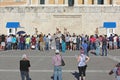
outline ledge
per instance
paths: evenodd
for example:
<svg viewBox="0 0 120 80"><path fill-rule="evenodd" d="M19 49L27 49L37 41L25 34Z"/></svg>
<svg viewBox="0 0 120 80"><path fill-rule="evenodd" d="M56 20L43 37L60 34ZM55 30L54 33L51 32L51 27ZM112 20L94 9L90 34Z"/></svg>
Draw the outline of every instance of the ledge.
<svg viewBox="0 0 120 80"><path fill-rule="evenodd" d="M52 6L48 5L50 6L14 6L8 7L10 6L6 7L0 7L0 13L120 13L120 6L75 6L71 7L67 6Z"/></svg>

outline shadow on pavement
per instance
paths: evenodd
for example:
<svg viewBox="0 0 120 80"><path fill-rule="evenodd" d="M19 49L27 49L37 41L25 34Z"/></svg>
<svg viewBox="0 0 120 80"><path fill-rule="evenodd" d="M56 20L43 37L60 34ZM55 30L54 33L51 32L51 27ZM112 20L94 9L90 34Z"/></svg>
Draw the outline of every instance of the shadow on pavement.
<svg viewBox="0 0 120 80"><path fill-rule="evenodd" d="M75 72L70 73L77 79L75 80L79 80L79 73L75 71Z"/></svg>
<svg viewBox="0 0 120 80"><path fill-rule="evenodd" d="M52 74L51 79L54 80L54 76Z"/></svg>

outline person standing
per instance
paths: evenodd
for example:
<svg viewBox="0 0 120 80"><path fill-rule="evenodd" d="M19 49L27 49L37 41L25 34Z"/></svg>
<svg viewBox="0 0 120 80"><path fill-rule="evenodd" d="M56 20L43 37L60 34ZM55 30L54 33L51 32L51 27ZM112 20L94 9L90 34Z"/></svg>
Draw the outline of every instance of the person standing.
<svg viewBox="0 0 120 80"><path fill-rule="evenodd" d="M95 43L96 49L95 50L96 56L99 56L100 54L100 41L98 36L96 36L96 40Z"/></svg>
<svg viewBox="0 0 120 80"><path fill-rule="evenodd" d="M54 80L62 80L62 69L61 62L62 58L59 52L59 50L56 50L55 54L52 59L52 63L54 66Z"/></svg>
<svg viewBox="0 0 120 80"><path fill-rule="evenodd" d="M56 49L59 50L60 50L59 46L60 48L60 40L58 36L55 40L56 44Z"/></svg>
<svg viewBox="0 0 120 80"><path fill-rule="evenodd" d="M86 39L83 44L82 42L82 47L84 51L84 54L88 56L89 56L87 49L88 49L88 45L86 41Z"/></svg>
<svg viewBox="0 0 120 80"><path fill-rule="evenodd" d="M78 66L79 74L80 78L79 76L79 80L85 80L86 73L87 63L88 62L90 58L84 54L84 50L81 48L80 52L81 54L77 57L76 57L78 62Z"/></svg>
<svg viewBox="0 0 120 80"><path fill-rule="evenodd" d="M109 37L108 39L109 39L108 43L109 45L109 49L112 50L113 48L113 37L111 33Z"/></svg>
<svg viewBox="0 0 120 80"><path fill-rule="evenodd" d="M24 45L25 39L23 35L21 35L20 40L20 50L24 50Z"/></svg>
<svg viewBox="0 0 120 80"><path fill-rule="evenodd" d="M62 51L64 54L66 50L66 46L65 37L66 36L62 35Z"/></svg>
<svg viewBox="0 0 120 80"><path fill-rule="evenodd" d="M31 65L30 66L30 61L29 61L27 56L25 55L27 54L23 54L22 59L21 61L20 59L20 70L21 76L21 80L25 80L26 77L26 80L31 80L30 76L29 75L29 68Z"/></svg>
<svg viewBox="0 0 120 80"><path fill-rule="evenodd" d="M5 41L6 41L5 36L3 33L1 36L1 49L4 50L5 50L5 44L6 46Z"/></svg>
<svg viewBox="0 0 120 80"><path fill-rule="evenodd" d="M116 33L114 37L113 36L113 41L114 49L117 49L118 47L118 35Z"/></svg>
<svg viewBox="0 0 120 80"><path fill-rule="evenodd" d="M102 40L102 56L107 56L107 52L108 54L107 49L107 41L106 37L108 36L105 35Z"/></svg>

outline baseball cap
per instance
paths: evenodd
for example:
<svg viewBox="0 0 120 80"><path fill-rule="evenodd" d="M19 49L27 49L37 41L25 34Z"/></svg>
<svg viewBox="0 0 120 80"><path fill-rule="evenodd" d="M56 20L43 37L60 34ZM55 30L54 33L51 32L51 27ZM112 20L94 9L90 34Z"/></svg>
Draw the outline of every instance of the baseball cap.
<svg viewBox="0 0 120 80"><path fill-rule="evenodd" d="M59 53L59 50L56 50L55 53Z"/></svg>

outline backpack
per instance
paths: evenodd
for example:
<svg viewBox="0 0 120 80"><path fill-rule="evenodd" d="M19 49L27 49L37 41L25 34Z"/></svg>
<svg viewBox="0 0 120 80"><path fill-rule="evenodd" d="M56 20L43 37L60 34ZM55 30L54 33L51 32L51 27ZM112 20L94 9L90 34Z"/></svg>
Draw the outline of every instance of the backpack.
<svg viewBox="0 0 120 80"><path fill-rule="evenodd" d="M119 77L120 75L120 67L118 67L116 73Z"/></svg>

